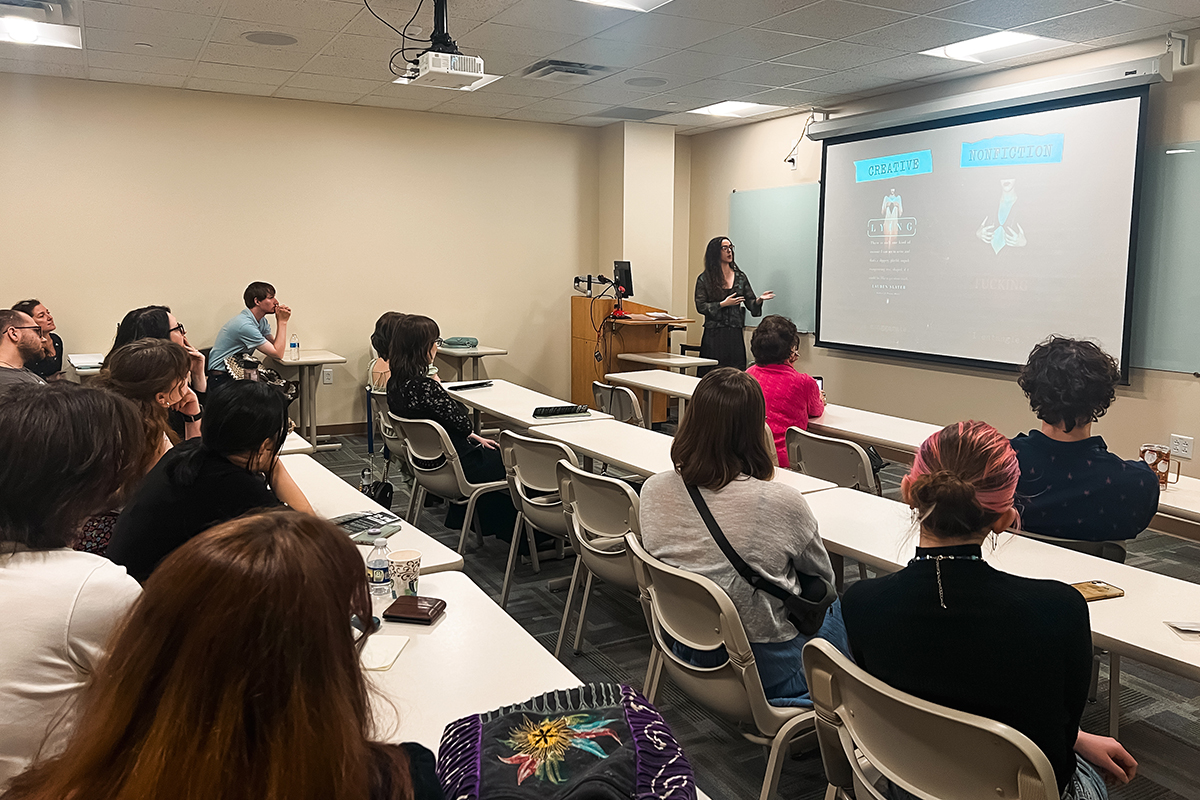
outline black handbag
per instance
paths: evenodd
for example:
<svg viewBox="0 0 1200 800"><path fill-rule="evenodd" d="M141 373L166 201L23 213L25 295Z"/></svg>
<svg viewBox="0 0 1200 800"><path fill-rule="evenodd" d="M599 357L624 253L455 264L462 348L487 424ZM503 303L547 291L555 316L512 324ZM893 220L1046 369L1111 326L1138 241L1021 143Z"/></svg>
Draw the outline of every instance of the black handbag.
<svg viewBox="0 0 1200 800"><path fill-rule="evenodd" d="M386 474L384 480L372 481L372 470L369 466L361 470L359 490L386 509L390 510L393 502L394 488L390 482L386 480Z"/></svg>
<svg viewBox="0 0 1200 800"><path fill-rule="evenodd" d="M764 591L782 602L788 614L789 620L803 636L811 636L817 633L824 621L827 610L837 598L836 588L823 577L796 573L801 589L801 596L796 596L768 580L753 569L732 547L715 520L697 487L688 485L687 490L710 533L726 557L741 577L757 590Z"/></svg>

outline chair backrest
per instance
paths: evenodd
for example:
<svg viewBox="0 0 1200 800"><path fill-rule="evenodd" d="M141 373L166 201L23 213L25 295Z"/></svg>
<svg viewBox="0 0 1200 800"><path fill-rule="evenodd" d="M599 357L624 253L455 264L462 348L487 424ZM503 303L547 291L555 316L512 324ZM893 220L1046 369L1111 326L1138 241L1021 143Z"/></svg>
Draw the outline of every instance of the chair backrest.
<svg viewBox="0 0 1200 800"><path fill-rule="evenodd" d="M400 447L403 437L393 424L390 416L386 390L372 389L370 393L372 412L374 416L376 428L384 439L390 449L396 452L400 452Z"/></svg>
<svg viewBox="0 0 1200 800"><path fill-rule="evenodd" d="M636 395L630 388L616 386L593 380L592 386L594 399L598 410L611 415L618 421L627 422L637 425L643 425L644 421L640 404Z"/></svg>
<svg viewBox="0 0 1200 800"><path fill-rule="evenodd" d="M653 645L663 658L663 665L676 685L697 702L725 718L740 724L752 726L761 736L774 736L783 724L798 713L796 708L772 707L767 701L747 635L733 602L719 586L706 577L670 566L651 556L632 533L626 539ZM711 651L723 646L729 658L718 667L697 667L676 656L667 637L695 650Z"/></svg>
<svg viewBox="0 0 1200 800"><path fill-rule="evenodd" d="M563 460L578 467L578 461L574 453L564 444L551 440L531 438L505 430L500 433L499 444L512 502L534 528L545 533L567 538L567 529L556 471L558 461Z"/></svg>
<svg viewBox="0 0 1200 800"><path fill-rule="evenodd" d="M472 493L472 487L463 474L458 455L446 431L436 422L429 420L403 418L389 412L389 418L399 429L404 439L407 459L417 483L430 493L451 501L463 500Z"/></svg>
<svg viewBox="0 0 1200 800"><path fill-rule="evenodd" d="M1119 563L1125 563L1127 552L1125 541L1086 541L1053 537L1021 530L1014 530L1013 533L1048 543L1071 550L1084 553Z"/></svg>
<svg viewBox="0 0 1200 800"><path fill-rule="evenodd" d="M590 473L563 459L556 464L556 478L562 503L565 522L573 548L589 570L604 580L632 591L637 591L637 582L626 554L625 534L641 535L638 520L640 500L627 484L619 480Z"/></svg>
<svg viewBox="0 0 1200 800"><path fill-rule="evenodd" d="M853 790L858 800L886 797L871 784L859 759L859 755L889 780L917 797L938 800L996 800L1003 797L1024 800L1058 800L1056 777L1047 757L1029 738L1005 724L929 702L897 690L863 671L825 640L813 639L803 647L805 672L816 711L817 734L827 779L834 786Z"/></svg>
<svg viewBox="0 0 1200 800"><path fill-rule="evenodd" d="M786 447L791 468L821 479L831 481L842 487L854 488L876 494L880 493L866 450L854 442L817 435L793 426L787 429L785 436Z"/></svg>

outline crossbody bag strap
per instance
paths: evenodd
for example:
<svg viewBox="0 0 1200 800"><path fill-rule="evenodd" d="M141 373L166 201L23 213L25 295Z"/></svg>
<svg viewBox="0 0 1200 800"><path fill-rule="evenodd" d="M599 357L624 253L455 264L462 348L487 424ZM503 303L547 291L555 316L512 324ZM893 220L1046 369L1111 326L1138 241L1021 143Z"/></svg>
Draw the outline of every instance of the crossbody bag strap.
<svg viewBox="0 0 1200 800"><path fill-rule="evenodd" d="M782 601L795 596L768 580L754 570L733 548L723 533L701 495L698 487L687 485L687 490L694 504L712 536L727 559L741 576L752 586L765 592Z"/></svg>

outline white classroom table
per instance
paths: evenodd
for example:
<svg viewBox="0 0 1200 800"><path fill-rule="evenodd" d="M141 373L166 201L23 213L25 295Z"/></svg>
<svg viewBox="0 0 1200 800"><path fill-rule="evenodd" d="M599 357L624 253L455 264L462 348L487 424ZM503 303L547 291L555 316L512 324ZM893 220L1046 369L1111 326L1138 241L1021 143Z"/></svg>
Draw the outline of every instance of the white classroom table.
<svg viewBox="0 0 1200 800"><path fill-rule="evenodd" d="M672 397L679 398L679 417L681 421L686 405L686 401L690 399L700 379L694 376L657 369L605 374L605 379L608 383L641 390L643 394L643 403L645 426L649 429L652 425L652 416L648 411L651 407L653 393L657 392Z"/></svg>
<svg viewBox="0 0 1200 800"><path fill-rule="evenodd" d="M382 511L383 507L307 455L282 455L281 460L318 515L327 519L353 512ZM414 549L421 552L421 574L462 570L464 562L463 557L407 522L403 522L400 530L387 538L391 550ZM359 545L360 552L367 553L371 548L367 545Z"/></svg>
<svg viewBox="0 0 1200 800"><path fill-rule="evenodd" d="M1164 620L1200 620L1200 584L1195 584L1005 532L996 538L998 545L984 544L985 559L997 568L1026 577L1058 580L1067 583L1101 579L1126 591L1126 596L1088 603L1094 645L1192 680L1200 680L1200 641L1185 640L1164 624ZM910 509L904 504L854 490L838 488L805 496L818 522L819 532L828 549L890 573L903 567L913 557L919 536ZM1119 707L1110 703L1110 735L1115 735ZM1110 692L1110 699L1118 698L1119 692Z"/></svg>
<svg viewBox="0 0 1200 800"><path fill-rule="evenodd" d="M278 365L285 368L294 367L298 368L298 380L300 391L299 428L302 436L312 444L315 450L328 450L341 448L339 443L320 444L316 433L317 423L317 413L316 398L321 375L321 367L330 364L346 364L346 358L330 351L315 349L301 349L298 360L289 360L271 359Z"/></svg>
<svg viewBox="0 0 1200 800"><path fill-rule="evenodd" d="M618 360L640 363L667 369L677 369L682 373L687 369L708 366L715 366L719 362L715 359L662 352L647 352L645 353L621 353L617 355Z"/></svg>
<svg viewBox="0 0 1200 800"><path fill-rule="evenodd" d="M462 381L465 377L463 370L463 363L465 359L471 359L472 365L472 375L471 380L479 380L479 363L481 358L494 355L508 355L508 350L484 346L479 346L471 348L455 348L442 345L437 348L438 354L446 358L455 360L457 378Z"/></svg>
<svg viewBox="0 0 1200 800"><path fill-rule="evenodd" d="M826 403L823 415L809 419L808 430L819 435L852 440L862 445L871 445L894 452L914 455L925 440L934 433L941 430L942 426Z"/></svg>
<svg viewBox="0 0 1200 800"><path fill-rule="evenodd" d="M536 407L569 405L569 402L531 390L504 380L493 380L491 386L458 391L454 388L460 381L443 384L448 393L457 400L476 410L476 430L478 430L478 412L485 411L496 417L508 426L519 429L527 429L531 427L589 420L611 420L613 416L589 409L587 417L578 416L556 419L542 419L531 416Z"/></svg>
<svg viewBox="0 0 1200 800"><path fill-rule="evenodd" d="M99 373L101 364L104 358L105 354L101 353L89 353L85 354L67 354L67 360L74 370L76 374L80 379L93 377Z"/></svg>
<svg viewBox="0 0 1200 800"><path fill-rule="evenodd" d="M314 452L313 446L296 431L289 432L279 452L279 455L310 454Z"/></svg>
<svg viewBox="0 0 1200 800"><path fill-rule="evenodd" d="M585 458L584 469L590 466L586 461L595 458L624 470L646 477L674 469L669 452L674 438L654 431L614 420L600 420L534 427L529 430L530 434L561 442ZM776 469L775 480L794 487L803 493L835 488L836 484L786 469Z"/></svg>

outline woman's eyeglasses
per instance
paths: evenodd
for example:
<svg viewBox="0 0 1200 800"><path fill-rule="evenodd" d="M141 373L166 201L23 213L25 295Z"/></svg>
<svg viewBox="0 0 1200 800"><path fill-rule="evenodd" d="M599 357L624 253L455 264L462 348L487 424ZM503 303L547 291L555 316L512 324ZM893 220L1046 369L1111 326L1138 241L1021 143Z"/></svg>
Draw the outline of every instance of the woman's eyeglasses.
<svg viewBox="0 0 1200 800"><path fill-rule="evenodd" d="M175 326L169 329L168 333L172 333L176 331L180 332L182 335L186 335L186 330L183 324L181 322Z"/></svg>
<svg viewBox="0 0 1200 800"><path fill-rule="evenodd" d="M435 339L435 345L439 347L443 345L444 342L443 338L439 337Z"/></svg>
<svg viewBox="0 0 1200 800"><path fill-rule="evenodd" d="M722 245L720 250L732 252L734 251L734 246L732 245Z"/></svg>

